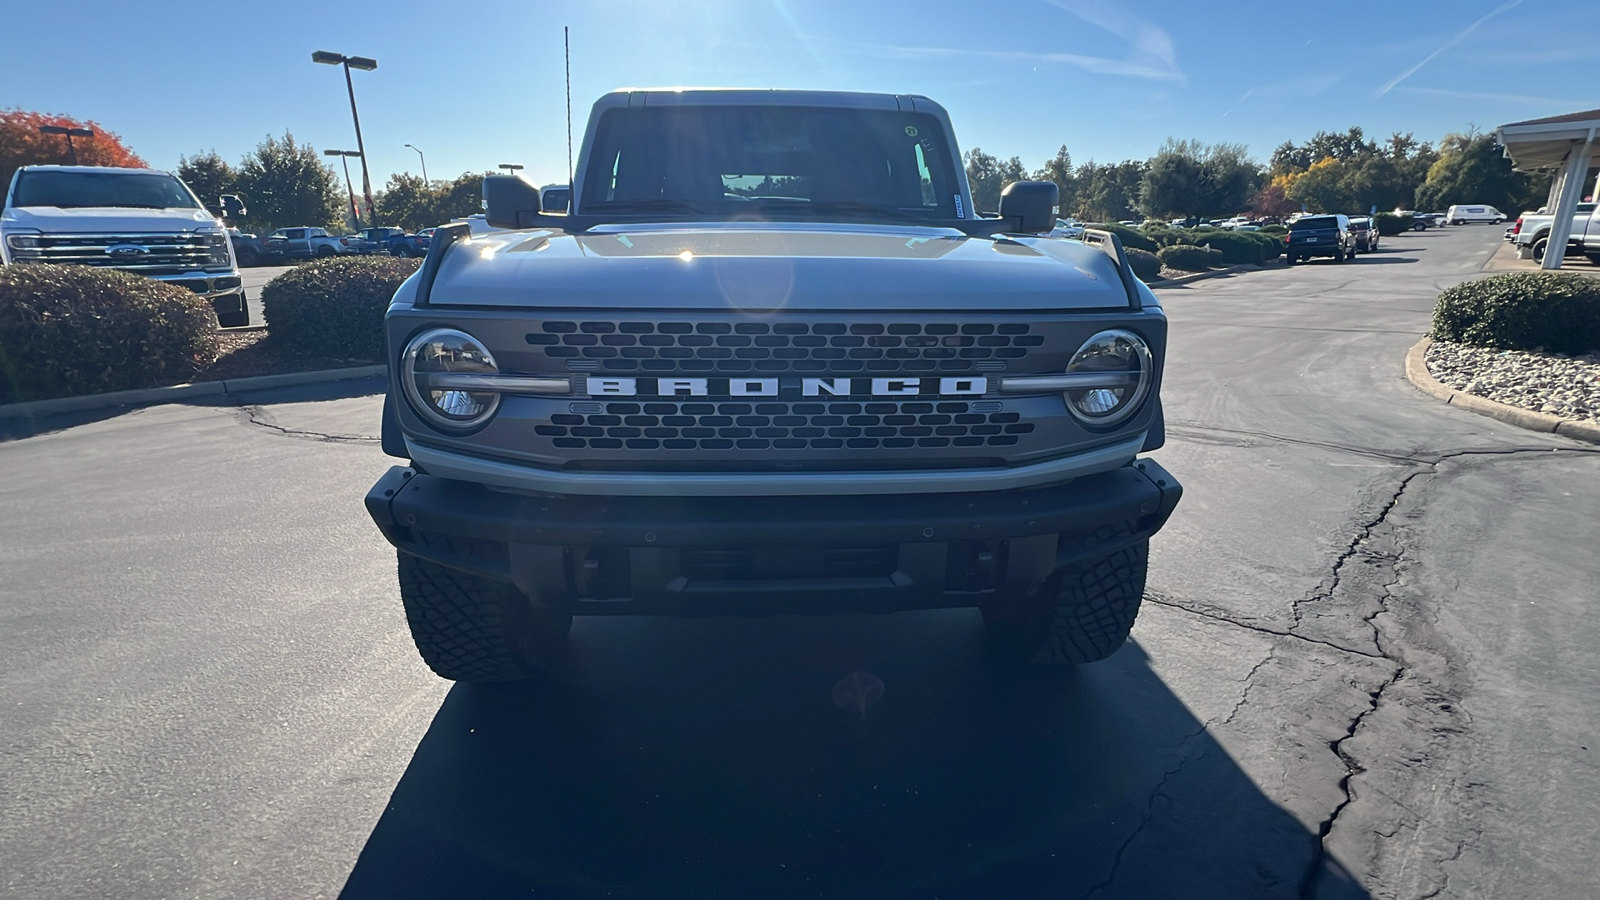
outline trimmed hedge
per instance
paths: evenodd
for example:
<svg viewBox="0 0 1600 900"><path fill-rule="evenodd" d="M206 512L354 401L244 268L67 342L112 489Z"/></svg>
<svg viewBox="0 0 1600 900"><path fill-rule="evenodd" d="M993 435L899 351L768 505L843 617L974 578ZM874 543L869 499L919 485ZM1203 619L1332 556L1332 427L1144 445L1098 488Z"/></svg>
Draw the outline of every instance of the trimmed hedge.
<svg viewBox="0 0 1600 900"><path fill-rule="evenodd" d="M272 279L262 288L263 314L269 323L273 342L305 355L345 359L382 360L385 354L383 324L384 314L398 286L418 268L422 260L373 255L329 258L301 265Z"/></svg>
<svg viewBox="0 0 1600 900"><path fill-rule="evenodd" d="M1288 227L1281 225L1275 224L1261 227L1257 234L1262 234L1280 237L1288 234Z"/></svg>
<svg viewBox="0 0 1600 900"><path fill-rule="evenodd" d="M1198 230L1189 241L1199 246L1209 244L1212 249L1219 252L1224 263L1231 265L1250 263L1260 264L1266 262L1266 249L1262 242L1248 234L1218 229L1203 231Z"/></svg>
<svg viewBox="0 0 1600 900"><path fill-rule="evenodd" d="M1440 294L1433 313L1432 335L1435 339L1501 349L1538 350L1578 355L1600 349L1600 280L1574 273L1527 272L1495 275L1453 286Z"/></svg>
<svg viewBox="0 0 1600 900"><path fill-rule="evenodd" d="M1135 248L1154 253L1158 248L1157 244L1139 230L1131 227L1112 223L1087 224L1088 228L1107 231L1117 235L1125 248Z"/></svg>
<svg viewBox="0 0 1600 900"><path fill-rule="evenodd" d="M1378 229L1380 236L1393 236L1413 229L1415 222L1414 216L1408 214L1403 216L1385 212L1376 214L1374 221Z"/></svg>
<svg viewBox="0 0 1600 900"><path fill-rule="evenodd" d="M1169 268L1185 271L1203 271L1222 264L1222 254L1217 249L1208 250L1202 247L1180 244L1163 248L1156 254L1160 262Z"/></svg>
<svg viewBox="0 0 1600 900"><path fill-rule="evenodd" d="M188 290L124 272L83 266L29 264L0 267L0 404L147 387L183 381L218 358L219 346L216 317L211 303Z"/></svg>
<svg viewBox="0 0 1600 900"><path fill-rule="evenodd" d="M1143 281L1147 282L1158 279L1160 275L1161 262L1157 254L1137 248L1125 248L1130 266L1136 277Z"/></svg>

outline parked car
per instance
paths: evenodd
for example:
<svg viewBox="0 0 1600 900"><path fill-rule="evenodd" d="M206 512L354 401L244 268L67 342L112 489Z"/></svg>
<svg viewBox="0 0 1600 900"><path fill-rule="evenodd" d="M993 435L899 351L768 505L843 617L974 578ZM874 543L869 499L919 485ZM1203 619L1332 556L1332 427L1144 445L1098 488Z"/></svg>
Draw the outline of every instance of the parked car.
<svg viewBox="0 0 1600 900"><path fill-rule="evenodd" d="M275 230L262 240L261 245L264 256L275 261L293 259L325 258L354 252L341 239L328 235L325 229L313 227L292 227Z"/></svg>
<svg viewBox="0 0 1600 900"><path fill-rule="evenodd" d="M1543 207L1535 212L1526 212L1518 217L1509 232L1509 238L1516 247L1520 258L1542 261L1555 217ZM1600 220L1596 220L1596 211L1600 205L1591 201L1577 204L1571 225L1566 255L1588 254L1591 258L1600 257Z"/></svg>
<svg viewBox="0 0 1600 900"><path fill-rule="evenodd" d="M1448 223L1454 225L1459 225L1477 222L1485 222L1496 225L1510 217L1491 206L1485 205L1452 205L1446 211L1445 218Z"/></svg>
<svg viewBox="0 0 1600 900"><path fill-rule="evenodd" d="M265 265L268 261L267 256L263 248L261 238L252 233L244 233L236 228L229 228L228 232L233 248L236 260L240 267L249 267Z"/></svg>
<svg viewBox="0 0 1600 900"><path fill-rule="evenodd" d="M0 215L0 265L57 264L112 268L174 284L210 301L221 328L249 325L249 313L232 243L222 223L181 179L168 172L139 168L40 165L19 167L12 177ZM229 217L242 217L246 210L237 195L222 195L220 207Z"/></svg>
<svg viewBox="0 0 1600 900"><path fill-rule="evenodd" d="M1351 230L1355 237L1356 250L1364 253L1376 251L1379 241L1379 233L1373 221L1367 217L1358 217L1349 219Z"/></svg>
<svg viewBox="0 0 1600 900"><path fill-rule="evenodd" d="M1295 220L1291 225L1285 241L1285 256L1288 264L1318 256L1332 257L1335 262L1353 259L1356 251L1355 234L1351 231L1349 218L1342 214L1319 214L1303 216Z"/></svg>
<svg viewBox="0 0 1600 900"><path fill-rule="evenodd" d="M413 234L407 234L389 241L388 252L392 255L406 258L421 257L427 254L434 228L428 228Z"/></svg>
<svg viewBox="0 0 1600 900"><path fill-rule="evenodd" d="M1057 218L1055 227L1050 231L1049 236L1053 237L1076 238L1081 237L1086 227L1083 223L1074 220Z"/></svg>
<svg viewBox="0 0 1600 900"><path fill-rule="evenodd" d="M342 238L350 252L363 255L392 253L392 244L408 237L404 229L396 227L371 227Z"/></svg>

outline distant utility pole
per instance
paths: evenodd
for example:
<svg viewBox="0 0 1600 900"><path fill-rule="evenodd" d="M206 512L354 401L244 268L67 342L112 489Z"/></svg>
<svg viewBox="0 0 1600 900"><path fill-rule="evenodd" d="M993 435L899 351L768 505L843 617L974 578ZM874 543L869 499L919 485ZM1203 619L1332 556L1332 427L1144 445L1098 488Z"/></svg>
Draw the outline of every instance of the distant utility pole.
<svg viewBox="0 0 1600 900"><path fill-rule="evenodd" d="M365 71L371 71L377 68L377 61L371 58L350 56L324 51L315 51L312 55L312 62L333 65L343 65L352 113L363 175L364 197L366 202L369 221L375 216L375 206L372 195L369 173L359 121L350 70L352 68Z"/></svg>
<svg viewBox="0 0 1600 900"><path fill-rule="evenodd" d="M93 138L94 134L93 130L82 128L72 128L60 126L40 125L37 130L42 134L66 136L69 150L71 165L75 166L79 164L74 144L72 140L73 136Z"/></svg>
<svg viewBox="0 0 1600 900"><path fill-rule="evenodd" d="M348 158L361 156L360 151L350 151L329 149L324 151L325 156L341 158L343 164L349 198L350 207L355 230L359 230L361 226L361 218L358 211L348 168ZM372 212L369 208L369 218Z"/></svg>

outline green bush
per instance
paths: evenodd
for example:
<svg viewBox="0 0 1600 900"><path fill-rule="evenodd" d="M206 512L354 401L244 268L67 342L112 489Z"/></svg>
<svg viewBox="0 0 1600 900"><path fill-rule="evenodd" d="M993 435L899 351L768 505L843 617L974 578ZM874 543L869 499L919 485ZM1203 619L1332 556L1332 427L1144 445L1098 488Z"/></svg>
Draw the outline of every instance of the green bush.
<svg viewBox="0 0 1600 900"><path fill-rule="evenodd" d="M1168 268L1185 271L1203 271L1222 264L1222 254L1218 250L1189 245L1178 244L1163 248L1156 254L1160 262Z"/></svg>
<svg viewBox="0 0 1600 900"><path fill-rule="evenodd" d="M1198 246L1209 244L1212 249L1220 252L1223 263L1231 265L1250 263L1263 263L1266 259L1266 252L1263 244L1246 233L1240 233L1224 230L1207 230L1197 229L1188 241Z"/></svg>
<svg viewBox="0 0 1600 900"><path fill-rule="evenodd" d="M1378 229L1380 236L1391 236L1412 230L1415 223L1415 218L1411 214L1401 215L1386 212L1376 214L1374 221Z"/></svg>
<svg viewBox="0 0 1600 900"><path fill-rule="evenodd" d="M1109 224L1104 223L1087 225L1088 228L1107 231L1117 235L1125 248L1136 248L1150 252L1154 252L1159 248L1152 240L1139 230L1131 227L1113 223Z"/></svg>
<svg viewBox="0 0 1600 900"><path fill-rule="evenodd" d="M1269 261L1277 258L1282 254L1284 247L1284 242L1279 236L1256 231L1258 232L1236 232L1236 233L1254 240L1262 246L1264 255L1264 261Z"/></svg>
<svg viewBox="0 0 1600 900"><path fill-rule="evenodd" d="M1161 262L1157 254L1137 248L1125 248L1132 271L1142 281L1148 282L1158 279L1160 275Z"/></svg>
<svg viewBox="0 0 1600 900"><path fill-rule="evenodd" d="M383 360L384 356L383 316L397 287L419 267L421 260L382 256L334 257L301 265L272 279L262 290L263 309L274 343L305 355L343 359Z"/></svg>
<svg viewBox="0 0 1600 900"><path fill-rule="evenodd" d="M216 359L219 349L216 317L210 302L187 290L128 273L91 267L31 264L0 267L0 403L5 403L149 387L183 381Z"/></svg>
<svg viewBox="0 0 1600 900"><path fill-rule="evenodd" d="M1288 234L1288 227L1281 225L1274 224L1261 227L1257 234L1262 234L1279 237Z"/></svg>
<svg viewBox="0 0 1600 900"><path fill-rule="evenodd" d="M1190 243L1189 237L1190 233L1187 229L1180 229L1158 223L1141 226L1141 231L1159 248L1185 243Z"/></svg>
<svg viewBox="0 0 1600 900"><path fill-rule="evenodd" d="M1579 354L1600 349L1600 280L1574 273L1527 272L1495 275L1453 286L1440 294L1433 313L1432 335L1435 339L1503 349L1534 350Z"/></svg>

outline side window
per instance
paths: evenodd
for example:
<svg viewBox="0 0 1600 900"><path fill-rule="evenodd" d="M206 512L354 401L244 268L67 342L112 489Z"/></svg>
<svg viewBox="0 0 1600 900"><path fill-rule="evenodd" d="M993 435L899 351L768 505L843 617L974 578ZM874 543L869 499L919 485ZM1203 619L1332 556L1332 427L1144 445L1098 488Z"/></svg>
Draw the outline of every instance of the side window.
<svg viewBox="0 0 1600 900"><path fill-rule="evenodd" d="M290 239L303 239L307 236L305 229L292 229L286 232L286 237Z"/></svg>

